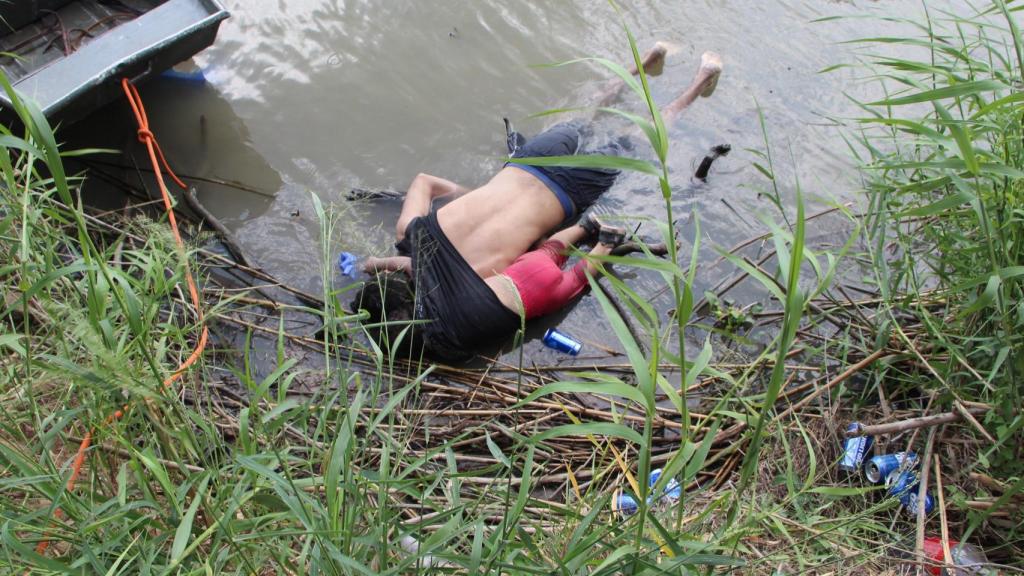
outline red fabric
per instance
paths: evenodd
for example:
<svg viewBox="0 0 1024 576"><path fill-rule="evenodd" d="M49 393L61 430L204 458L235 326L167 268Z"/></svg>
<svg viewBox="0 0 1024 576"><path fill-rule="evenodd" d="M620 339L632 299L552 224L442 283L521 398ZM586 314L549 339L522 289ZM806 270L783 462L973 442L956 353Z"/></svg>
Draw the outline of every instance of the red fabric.
<svg viewBox="0 0 1024 576"><path fill-rule="evenodd" d="M542 316L559 310L588 288L584 262L580 262L570 270L563 271L562 267L568 258L564 253L566 246L558 240L549 240L536 250L526 253L515 260L503 273L512 280L517 288L524 307L526 319Z"/></svg>

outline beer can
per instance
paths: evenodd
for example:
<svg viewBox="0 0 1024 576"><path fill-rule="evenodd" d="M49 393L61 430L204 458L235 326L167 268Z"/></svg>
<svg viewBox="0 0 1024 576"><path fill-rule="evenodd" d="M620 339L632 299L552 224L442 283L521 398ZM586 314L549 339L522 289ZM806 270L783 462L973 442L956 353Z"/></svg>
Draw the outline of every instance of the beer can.
<svg viewBox="0 0 1024 576"><path fill-rule="evenodd" d="M612 511L622 516L631 516L637 513L639 509L639 505L635 499L627 494L619 492L620 493L615 494L612 500Z"/></svg>
<svg viewBox="0 0 1024 576"><path fill-rule="evenodd" d="M566 334L556 329L552 328L547 330L543 338L543 343L548 347L574 356L578 355L582 347L582 344Z"/></svg>
<svg viewBox="0 0 1024 576"><path fill-rule="evenodd" d="M672 477L668 482L663 491L662 496L662 500L667 500L671 503L679 500L681 496L682 488L677 479ZM662 469L656 469L650 472L649 486L653 488L658 481L662 473Z"/></svg>
<svg viewBox="0 0 1024 576"><path fill-rule="evenodd" d="M875 456L869 460L865 466L865 475L869 482L879 483L885 480L889 474L901 468L909 468L917 465L918 459L916 453L912 452L901 452L893 454L881 455Z"/></svg>
<svg viewBox="0 0 1024 576"><path fill-rule="evenodd" d="M900 499L900 501L911 516L916 516L918 512L918 504L922 501L919 497L916 488L905 494ZM934 509L934 500L930 493L926 492L923 499L925 515L929 515Z"/></svg>
<svg viewBox="0 0 1024 576"><path fill-rule="evenodd" d="M894 470L887 475L885 483L889 495L897 497L902 497L902 495L914 489L918 484L918 476L916 470Z"/></svg>
<svg viewBox="0 0 1024 576"><path fill-rule="evenodd" d="M918 494L919 479L916 470L905 470L901 471L897 469L890 473L885 481L890 495L898 498L909 514L916 516L920 500ZM925 514L930 514L934 508L934 500L930 494L926 492L923 501Z"/></svg>
<svg viewBox="0 0 1024 576"><path fill-rule="evenodd" d="M869 436L859 436L855 437L845 438L843 446L843 456L839 464L840 469L851 473L859 471L873 443L873 437ZM860 424L856 422L850 424L846 431L851 432L859 429Z"/></svg>

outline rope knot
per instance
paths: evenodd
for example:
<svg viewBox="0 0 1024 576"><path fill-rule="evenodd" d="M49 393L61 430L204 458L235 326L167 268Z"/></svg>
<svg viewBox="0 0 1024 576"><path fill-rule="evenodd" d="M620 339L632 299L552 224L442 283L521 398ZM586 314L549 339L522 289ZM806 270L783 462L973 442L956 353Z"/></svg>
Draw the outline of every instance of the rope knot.
<svg viewBox="0 0 1024 576"><path fill-rule="evenodd" d="M146 127L138 129L138 137L140 142L145 143L155 140L154 134Z"/></svg>

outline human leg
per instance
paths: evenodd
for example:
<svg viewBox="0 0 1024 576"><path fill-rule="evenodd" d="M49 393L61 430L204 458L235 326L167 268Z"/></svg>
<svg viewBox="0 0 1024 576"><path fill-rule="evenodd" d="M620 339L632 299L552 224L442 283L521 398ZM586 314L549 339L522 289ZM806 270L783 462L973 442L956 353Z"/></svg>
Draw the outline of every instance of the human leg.
<svg viewBox="0 0 1024 576"><path fill-rule="evenodd" d="M562 243L566 249L578 244L584 239L590 235L587 229L580 225L573 225L562 230L551 236L548 241L557 241Z"/></svg>
<svg viewBox="0 0 1024 576"><path fill-rule="evenodd" d="M575 246L588 237L596 237L597 241L589 253L593 256L608 256L614 248L623 242L626 232L624 228L608 225L589 214L586 219L579 224L566 228L551 236L547 242L558 241L564 246L562 253L566 250ZM587 260L585 262L586 270L592 274L596 273L596 266L594 262Z"/></svg>
<svg viewBox="0 0 1024 576"><path fill-rule="evenodd" d="M668 51L668 44L659 41L647 52L643 55L642 60L643 69L648 76L656 76L660 74L663 69L665 57ZM595 106L600 107L608 106L617 98L626 83L621 79L616 79L609 82L607 86L602 91L596 101ZM634 76L640 73L634 62L629 68L630 73Z"/></svg>
<svg viewBox="0 0 1024 576"><path fill-rule="evenodd" d="M722 58L714 52L705 52L702 56L701 64L690 86L677 98L662 109L662 115L666 124L671 124L688 107L699 97L709 97L714 91L723 68Z"/></svg>

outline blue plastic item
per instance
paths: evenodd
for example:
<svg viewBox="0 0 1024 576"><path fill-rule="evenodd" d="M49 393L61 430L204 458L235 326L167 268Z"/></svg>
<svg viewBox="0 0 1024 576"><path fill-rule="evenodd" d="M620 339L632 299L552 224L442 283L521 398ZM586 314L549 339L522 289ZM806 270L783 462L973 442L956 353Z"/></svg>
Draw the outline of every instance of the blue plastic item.
<svg viewBox="0 0 1024 576"><path fill-rule="evenodd" d="M169 79L181 81L187 83L197 84L201 85L206 84L207 80L204 73L201 69L197 69L194 71L181 71L171 68L161 73L161 77Z"/></svg>
<svg viewBox="0 0 1024 576"><path fill-rule="evenodd" d="M356 264L358 260L358 257L351 253L347 252L340 252L338 259L338 266L343 275L355 278L357 274Z"/></svg>

